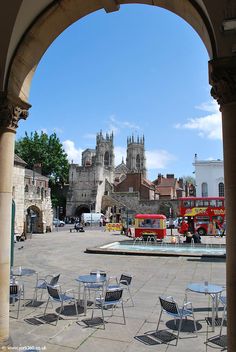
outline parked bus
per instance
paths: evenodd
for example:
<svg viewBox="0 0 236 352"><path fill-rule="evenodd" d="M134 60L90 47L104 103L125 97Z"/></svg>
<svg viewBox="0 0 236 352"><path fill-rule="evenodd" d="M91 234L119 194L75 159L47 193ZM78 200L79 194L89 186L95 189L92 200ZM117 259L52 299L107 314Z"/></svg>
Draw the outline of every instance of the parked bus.
<svg viewBox="0 0 236 352"><path fill-rule="evenodd" d="M221 228L225 218L225 201L224 197L183 197L179 199L179 212L178 216L184 218L188 223L190 232L197 232L200 236L208 234L209 223L213 223L213 221L217 222Z"/></svg>
<svg viewBox="0 0 236 352"><path fill-rule="evenodd" d="M163 239L166 235L166 218L164 215L160 214L136 214L135 217L135 229L134 236L137 237L156 237L156 239Z"/></svg>

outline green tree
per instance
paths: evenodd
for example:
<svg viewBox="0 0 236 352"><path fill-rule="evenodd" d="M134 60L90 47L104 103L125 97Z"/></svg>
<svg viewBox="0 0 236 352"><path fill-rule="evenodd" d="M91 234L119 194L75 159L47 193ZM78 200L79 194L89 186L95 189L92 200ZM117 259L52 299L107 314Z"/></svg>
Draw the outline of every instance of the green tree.
<svg viewBox="0 0 236 352"><path fill-rule="evenodd" d="M187 182L190 184L191 184L195 185L196 183L195 178L192 176L182 176L182 177L184 184Z"/></svg>
<svg viewBox="0 0 236 352"><path fill-rule="evenodd" d="M25 131L25 136L16 141L15 148L15 153L24 160L27 164L29 168L33 170L35 164L41 164L42 170L42 174L49 177L49 185L51 189L52 201L53 206L57 206L59 205L64 206L65 201L62 190L64 185L68 180L69 168L69 164L67 156L59 139L55 133L49 136L43 132L39 133L35 131L29 135Z"/></svg>

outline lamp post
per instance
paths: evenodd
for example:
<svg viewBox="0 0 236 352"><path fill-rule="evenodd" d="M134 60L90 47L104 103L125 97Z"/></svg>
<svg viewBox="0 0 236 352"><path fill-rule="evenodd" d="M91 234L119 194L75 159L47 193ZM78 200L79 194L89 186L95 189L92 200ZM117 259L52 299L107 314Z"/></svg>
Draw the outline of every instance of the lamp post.
<svg viewBox="0 0 236 352"><path fill-rule="evenodd" d="M90 210L91 220L90 225L92 228L92 213L93 203L91 203L90 206Z"/></svg>
<svg viewBox="0 0 236 352"><path fill-rule="evenodd" d="M57 222L57 228L56 226L57 230L58 233L59 229L59 206L57 206L56 210L57 216L56 214Z"/></svg>
<svg viewBox="0 0 236 352"><path fill-rule="evenodd" d="M33 230L33 211L34 210L30 209L30 236L32 236Z"/></svg>
<svg viewBox="0 0 236 352"><path fill-rule="evenodd" d="M14 234L15 218L15 202L16 201L12 200L12 217L11 221L12 219L11 226L11 265L10 263L11 268L13 268L14 262Z"/></svg>
<svg viewBox="0 0 236 352"><path fill-rule="evenodd" d="M172 213L172 209L170 206L169 211L169 224L171 231L171 237L173 234L173 222Z"/></svg>

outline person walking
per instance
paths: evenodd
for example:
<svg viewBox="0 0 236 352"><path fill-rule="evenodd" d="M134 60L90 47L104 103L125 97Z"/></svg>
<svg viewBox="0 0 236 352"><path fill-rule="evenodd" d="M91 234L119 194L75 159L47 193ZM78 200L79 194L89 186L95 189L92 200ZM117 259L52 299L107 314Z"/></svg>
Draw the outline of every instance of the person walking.
<svg viewBox="0 0 236 352"><path fill-rule="evenodd" d="M186 236L189 229L188 223L184 220L181 222L180 228L179 226L178 231L181 235L182 233L185 237Z"/></svg>
<svg viewBox="0 0 236 352"><path fill-rule="evenodd" d="M222 225L222 228L221 235L219 236L223 237L226 233L226 221L225 219Z"/></svg>
<svg viewBox="0 0 236 352"><path fill-rule="evenodd" d="M208 235L213 235L213 223L211 222L209 222L207 232Z"/></svg>

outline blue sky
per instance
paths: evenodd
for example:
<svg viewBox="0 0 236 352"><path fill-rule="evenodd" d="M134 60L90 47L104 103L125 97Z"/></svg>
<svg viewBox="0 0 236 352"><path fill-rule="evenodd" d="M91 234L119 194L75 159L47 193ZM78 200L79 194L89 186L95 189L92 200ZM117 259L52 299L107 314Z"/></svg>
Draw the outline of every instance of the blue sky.
<svg viewBox="0 0 236 352"><path fill-rule="evenodd" d="M55 131L63 144L70 160L81 163L81 151L87 148L94 148L96 133L102 130L104 134L113 131L114 137L116 164L121 162L122 157L126 158L126 142L128 136L144 135L149 179L154 180L158 174L174 173L177 177L193 175L193 160L195 152L201 160L223 158L222 153L221 117L217 105L210 96L210 87L208 83L208 54L204 45L196 32L181 18L161 8L142 5L122 5L120 11L108 14L103 11L99 11L84 18L71 26L58 37L45 53L40 62L33 78L30 95L31 110L28 119L20 124L17 134L17 138L23 137L25 132L38 131L42 130L50 134Z"/></svg>

